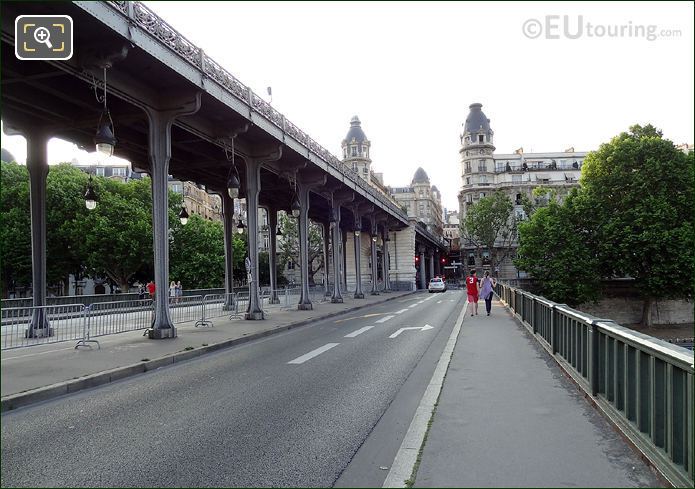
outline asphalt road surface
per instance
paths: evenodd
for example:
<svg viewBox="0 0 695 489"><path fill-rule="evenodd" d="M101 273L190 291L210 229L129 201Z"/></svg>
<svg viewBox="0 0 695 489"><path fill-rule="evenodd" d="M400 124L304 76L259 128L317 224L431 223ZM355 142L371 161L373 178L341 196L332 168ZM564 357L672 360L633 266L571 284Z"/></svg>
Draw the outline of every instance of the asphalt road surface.
<svg viewBox="0 0 695 489"><path fill-rule="evenodd" d="M114 487L285 486L381 485L465 301L460 290L441 294L420 293L322 321L139 376L2 415L1 486L109 486Z"/></svg>

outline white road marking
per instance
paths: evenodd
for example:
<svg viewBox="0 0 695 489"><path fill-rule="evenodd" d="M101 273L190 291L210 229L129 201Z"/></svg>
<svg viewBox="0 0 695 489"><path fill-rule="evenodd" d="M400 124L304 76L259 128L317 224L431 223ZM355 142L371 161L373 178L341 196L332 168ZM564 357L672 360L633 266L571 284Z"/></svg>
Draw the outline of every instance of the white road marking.
<svg viewBox="0 0 695 489"><path fill-rule="evenodd" d="M402 309L393 313L394 314L400 314L404 312L407 312L408 310L408 308L404 308L406 309Z"/></svg>
<svg viewBox="0 0 695 489"><path fill-rule="evenodd" d="M383 323L391 319L396 316L390 315L388 316L386 316L376 321L375 320L375 324L379 323Z"/></svg>
<svg viewBox="0 0 695 489"><path fill-rule="evenodd" d="M16 359L34 356L48 354L60 351L67 350L72 350L75 348L73 347L66 347L68 348L63 348L28 354L15 356L13 357L2 358L2 361L8 361Z"/></svg>
<svg viewBox="0 0 695 489"><path fill-rule="evenodd" d="M409 306L408 307L408 308L412 308L417 306L419 303L414 303L416 304L413 304Z"/></svg>
<svg viewBox="0 0 695 489"><path fill-rule="evenodd" d="M437 304L439 304L443 302L443 300L439 300L438 302L437 300Z"/></svg>
<svg viewBox="0 0 695 489"><path fill-rule="evenodd" d="M366 326L344 336L346 338L353 338L364 332L369 330L373 328L375 326Z"/></svg>
<svg viewBox="0 0 695 489"><path fill-rule="evenodd" d="M325 345L312 351L293 360L288 362L288 364L301 364L321 354L322 353L331 349L334 347L339 345L339 343L329 343Z"/></svg>
<svg viewBox="0 0 695 489"><path fill-rule="evenodd" d="M419 330L424 331L428 330L433 329L433 327L427 324L425 326L421 327L407 327L401 328L391 335L390 334L389 338L395 338L400 335L403 331L410 330Z"/></svg>

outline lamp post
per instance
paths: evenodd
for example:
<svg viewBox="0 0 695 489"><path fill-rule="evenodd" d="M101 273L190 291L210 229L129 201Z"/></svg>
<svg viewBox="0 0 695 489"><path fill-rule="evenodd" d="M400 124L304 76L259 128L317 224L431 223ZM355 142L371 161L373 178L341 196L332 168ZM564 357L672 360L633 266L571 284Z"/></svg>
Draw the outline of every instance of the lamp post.
<svg viewBox="0 0 695 489"><path fill-rule="evenodd" d="M102 155L102 159L112 156L116 143L116 139L114 133L114 126L107 104L107 94L106 73L107 67L104 67L104 79L103 94L100 100L97 96L97 100L103 102L103 107L97 127L97 131L94 138L95 147L98 154Z"/></svg>
<svg viewBox="0 0 695 489"><path fill-rule="evenodd" d="M95 209L98 201L98 197L94 189L92 176L90 173L87 189L84 195L85 203L87 209L91 210Z"/></svg>
<svg viewBox="0 0 695 489"><path fill-rule="evenodd" d="M182 206L178 216L180 220L181 224L185 226L187 223L189 218L189 214L187 212L185 205L182 204Z"/></svg>
<svg viewBox="0 0 695 489"><path fill-rule="evenodd" d="M236 232L241 235L242 234L244 233L244 228L246 227L243 222L241 218L242 217L240 217L237 224L237 228Z"/></svg>

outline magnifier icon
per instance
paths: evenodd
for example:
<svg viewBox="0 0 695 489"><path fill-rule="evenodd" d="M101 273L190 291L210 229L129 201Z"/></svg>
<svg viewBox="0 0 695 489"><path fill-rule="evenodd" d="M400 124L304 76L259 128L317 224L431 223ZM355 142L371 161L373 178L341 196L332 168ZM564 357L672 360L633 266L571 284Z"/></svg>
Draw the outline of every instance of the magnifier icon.
<svg viewBox="0 0 695 489"><path fill-rule="evenodd" d="M50 49L52 49L52 44L50 41L50 31L45 27L38 27L34 32L33 36L36 42L45 44Z"/></svg>

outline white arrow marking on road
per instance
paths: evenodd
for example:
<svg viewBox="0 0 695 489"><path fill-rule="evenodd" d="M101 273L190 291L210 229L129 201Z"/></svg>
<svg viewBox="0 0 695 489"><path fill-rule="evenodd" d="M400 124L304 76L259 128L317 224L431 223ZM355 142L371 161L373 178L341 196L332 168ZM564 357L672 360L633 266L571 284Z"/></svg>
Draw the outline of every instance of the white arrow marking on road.
<svg viewBox="0 0 695 489"><path fill-rule="evenodd" d="M404 312L407 312L408 308L404 308L406 309L402 309L393 313L394 314L400 314Z"/></svg>
<svg viewBox="0 0 695 489"><path fill-rule="evenodd" d="M401 328L391 335L390 334L389 338L395 338L402 332L406 330L419 330L424 331L428 330L433 329L433 327L427 324L425 326L421 327L409 327Z"/></svg>
<svg viewBox="0 0 695 489"><path fill-rule="evenodd" d="M366 326L344 336L346 338L353 338L364 332L369 330L373 328L375 326Z"/></svg>
<svg viewBox="0 0 695 489"><path fill-rule="evenodd" d="M301 364L322 353L334 347L339 345L339 343L329 343L325 345L312 351L293 360L288 362L288 364Z"/></svg>
<svg viewBox="0 0 695 489"><path fill-rule="evenodd" d="M374 322L376 323L374 324L379 323L383 323L391 319L396 316L390 315L388 316L386 316Z"/></svg>

